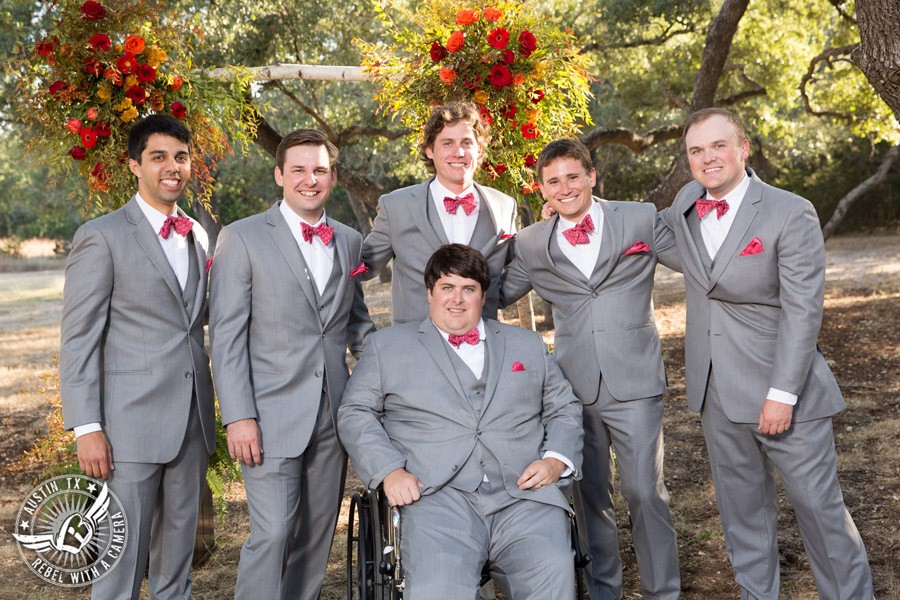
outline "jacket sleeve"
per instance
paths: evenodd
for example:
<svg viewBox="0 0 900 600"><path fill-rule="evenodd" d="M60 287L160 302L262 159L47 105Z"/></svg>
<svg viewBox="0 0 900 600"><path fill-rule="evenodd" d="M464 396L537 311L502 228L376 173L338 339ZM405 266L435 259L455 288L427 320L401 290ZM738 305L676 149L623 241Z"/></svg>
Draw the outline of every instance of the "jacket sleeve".
<svg viewBox="0 0 900 600"><path fill-rule="evenodd" d="M384 195L378 200L377 214L371 231L365 239L362 249L362 258L369 270L359 276L365 280L369 280L382 271L390 260L394 257L394 252L391 237L391 231L388 213Z"/></svg>

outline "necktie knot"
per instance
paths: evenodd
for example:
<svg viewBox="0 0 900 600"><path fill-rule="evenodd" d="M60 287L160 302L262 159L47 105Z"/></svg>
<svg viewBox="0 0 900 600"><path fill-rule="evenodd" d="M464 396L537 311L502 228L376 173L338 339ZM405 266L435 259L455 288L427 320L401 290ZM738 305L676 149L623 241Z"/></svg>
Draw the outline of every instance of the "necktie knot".
<svg viewBox="0 0 900 600"><path fill-rule="evenodd" d="M313 236L318 236L326 247L331 242L333 235L333 227L329 227L324 222L315 227L311 226L306 223L301 223L302 227L302 234L304 241L311 243Z"/></svg>
<svg viewBox="0 0 900 600"><path fill-rule="evenodd" d="M456 348L459 348L462 343L467 343L471 345L477 345L480 339L478 327L476 327L465 334L462 335L448 334L448 342Z"/></svg>
<svg viewBox="0 0 900 600"><path fill-rule="evenodd" d="M451 197L445 197L443 201L446 211L451 214L456 214L458 206L462 206L466 216L468 216L475 210L476 206L473 193L469 193L463 196Z"/></svg>
<svg viewBox="0 0 900 600"><path fill-rule="evenodd" d="M193 221L189 217L173 216L167 216L158 234L164 239L168 239L170 236L173 229L180 236L185 237L191 229L193 225Z"/></svg>
<svg viewBox="0 0 900 600"><path fill-rule="evenodd" d="M702 198L697 200L695 205L698 216L701 220L710 210L716 209L717 219L719 219L728 212L729 206L726 200L715 200Z"/></svg>
<svg viewBox="0 0 900 600"><path fill-rule="evenodd" d="M583 218L581 222L563 232L564 237L574 246L581 244L588 244L590 240L589 241L588 233L594 231L594 226L590 214L588 214Z"/></svg>

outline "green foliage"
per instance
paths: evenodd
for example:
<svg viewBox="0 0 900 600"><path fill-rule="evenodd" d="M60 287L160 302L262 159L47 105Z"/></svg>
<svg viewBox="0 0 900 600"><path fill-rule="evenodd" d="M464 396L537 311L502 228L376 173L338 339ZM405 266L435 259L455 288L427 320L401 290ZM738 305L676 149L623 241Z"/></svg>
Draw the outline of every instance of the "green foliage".
<svg viewBox="0 0 900 600"><path fill-rule="evenodd" d="M381 86L377 96L384 112L395 113L401 122L412 130L409 140L414 149L421 137L421 129L433 107L451 100L468 100L476 103L485 122L492 124L492 139L485 151L485 162L477 178L514 196L532 193L536 189L532 169L534 158L547 141L578 132L577 122L590 123L588 77L572 36L551 21L530 4L505 0L462 5L452 0L424 0L414 14L392 5L411 25L400 25L379 5L381 17L393 41L379 43L357 42L363 54L363 65Z"/></svg>
<svg viewBox="0 0 900 600"><path fill-rule="evenodd" d="M207 483L213 495L215 509L220 521L224 522L227 511L226 491L230 488L231 484L242 480L240 463L229 456L226 432L221 422L221 417L217 404L216 409L216 439L215 450L209 460L206 476Z"/></svg>

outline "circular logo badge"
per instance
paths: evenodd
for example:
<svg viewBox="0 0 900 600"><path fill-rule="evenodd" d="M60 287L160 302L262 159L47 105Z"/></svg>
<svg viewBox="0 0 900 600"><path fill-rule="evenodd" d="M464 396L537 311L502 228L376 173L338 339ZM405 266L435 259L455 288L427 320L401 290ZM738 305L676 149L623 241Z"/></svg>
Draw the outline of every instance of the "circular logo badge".
<svg viewBox="0 0 900 600"><path fill-rule="evenodd" d="M121 503L104 482L81 475L62 475L45 481L32 490L21 506L16 519L16 530L13 534L20 554L32 572L48 583L66 587L86 586L104 577L118 562L127 541L127 520Z"/></svg>

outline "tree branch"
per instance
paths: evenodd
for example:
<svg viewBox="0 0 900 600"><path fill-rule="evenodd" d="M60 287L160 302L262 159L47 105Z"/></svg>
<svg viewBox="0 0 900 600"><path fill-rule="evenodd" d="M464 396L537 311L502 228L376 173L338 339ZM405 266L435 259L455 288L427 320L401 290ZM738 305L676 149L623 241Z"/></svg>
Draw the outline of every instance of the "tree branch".
<svg viewBox="0 0 900 600"><path fill-rule="evenodd" d="M828 0L837 11L840 16L852 24L857 26L857 20L852 16L849 13L845 12L841 6L843 0Z"/></svg>
<svg viewBox="0 0 900 600"><path fill-rule="evenodd" d="M815 81L814 75L817 65L824 60L830 66L832 66L832 59L843 55L847 55L849 61L849 55L859 44L854 44L835 48L831 48L824 51L811 59L808 70L801 80L799 88L800 94L803 101L806 112L814 116L835 118L846 123L852 122L854 118L849 114L830 111L818 111L812 108L809 97L806 90L807 84Z"/></svg>
<svg viewBox="0 0 900 600"><path fill-rule="evenodd" d="M292 79L326 80L331 81L371 81L370 77L364 71L362 67L350 66L328 66L318 65L284 64L279 64L257 67L247 68L255 81L272 81ZM235 73L233 68L224 67L214 69L197 71L214 78L223 79L230 79Z"/></svg>
<svg viewBox="0 0 900 600"><path fill-rule="evenodd" d="M894 145L887 153L884 159L875 173L855 187L838 202L837 206L826 224L822 227L823 238L828 239L838 227L852 204L870 190L884 182L888 172L900 154L900 146Z"/></svg>
<svg viewBox="0 0 900 600"><path fill-rule="evenodd" d="M331 140L335 140L337 137L334 131L321 115L312 107L311 107L298 98L295 94L286 88L280 81L276 81L274 85L298 106L318 123L323 129L327 137Z"/></svg>
<svg viewBox="0 0 900 600"><path fill-rule="evenodd" d="M641 153L653 145L681 137L682 125L669 125L652 130L645 135L641 135L624 128L596 129L592 130L581 137L581 140L590 151L607 144L621 144L636 153Z"/></svg>
<svg viewBox="0 0 900 600"><path fill-rule="evenodd" d="M583 54L594 50L605 51L613 49L619 49L634 48L644 46L660 46L669 40L679 35L692 33L696 30L691 23L683 29L675 30L671 30L675 25L673 22L659 37L641 39L615 44L601 44L597 42L590 43L581 48L578 54Z"/></svg>
<svg viewBox="0 0 900 600"><path fill-rule="evenodd" d="M725 0L720 11L713 20L708 31L699 69L692 94L691 111L695 111L713 106L715 98L715 93L722 75L738 25L749 4L749 0Z"/></svg>
<svg viewBox="0 0 900 600"><path fill-rule="evenodd" d="M388 140L394 140L408 135L412 130L411 128L391 129L383 127L352 125L338 133L335 144L341 146L347 143L354 137L382 137Z"/></svg>

